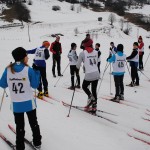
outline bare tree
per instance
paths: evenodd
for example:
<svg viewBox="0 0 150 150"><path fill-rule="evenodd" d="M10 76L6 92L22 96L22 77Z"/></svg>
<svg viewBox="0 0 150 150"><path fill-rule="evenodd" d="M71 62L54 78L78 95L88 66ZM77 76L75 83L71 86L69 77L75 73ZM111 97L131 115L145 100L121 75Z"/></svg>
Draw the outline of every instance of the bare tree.
<svg viewBox="0 0 150 150"><path fill-rule="evenodd" d="M110 21L110 24L113 25L113 24L116 20L116 18L115 14L111 13L108 18L108 21Z"/></svg>
<svg viewBox="0 0 150 150"><path fill-rule="evenodd" d="M130 25L128 21L126 24L126 29L124 31L125 34L129 35L132 29L131 25Z"/></svg>
<svg viewBox="0 0 150 150"><path fill-rule="evenodd" d="M120 22L121 31L123 31L125 20L124 19L120 19L119 24Z"/></svg>

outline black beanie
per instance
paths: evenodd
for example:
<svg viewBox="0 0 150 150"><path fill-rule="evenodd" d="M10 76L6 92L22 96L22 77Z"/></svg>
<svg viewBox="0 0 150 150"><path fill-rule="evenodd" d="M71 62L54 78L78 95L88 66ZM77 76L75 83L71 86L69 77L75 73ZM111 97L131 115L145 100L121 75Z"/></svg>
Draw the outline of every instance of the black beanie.
<svg viewBox="0 0 150 150"><path fill-rule="evenodd" d="M16 61L20 61L24 59L27 55L27 51L23 48L21 47L19 47L17 48L12 51L12 55L15 61L16 63Z"/></svg>
<svg viewBox="0 0 150 150"><path fill-rule="evenodd" d="M117 49L117 51L119 51L123 52L124 46L122 44L118 44Z"/></svg>
<svg viewBox="0 0 150 150"><path fill-rule="evenodd" d="M73 48L77 45L75 43L71 43L71 48Z"/></svg>
<svg viewBox="0 0 150 150"><path fill-rule="evenodd" d="M138 46L138 42L135 42L132 44Z"/></svg>

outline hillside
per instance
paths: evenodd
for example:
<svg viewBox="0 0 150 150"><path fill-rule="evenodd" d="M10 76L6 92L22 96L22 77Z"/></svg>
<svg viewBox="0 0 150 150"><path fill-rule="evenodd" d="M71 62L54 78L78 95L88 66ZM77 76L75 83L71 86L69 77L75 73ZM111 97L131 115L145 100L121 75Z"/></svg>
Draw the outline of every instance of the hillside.
<svg viewBox="0 0 150 150"><path fill-rule="evenodd" d="M59 81L56 87L53 87L59 78L60 77L53 78L51 70L52 70L52 53L51 56L47 61L47 76L49 84L49 94L60 102L47 98L46 97L47 102L37 99L37 113L43 139L42 140L42 150L85 150L101 150L150 150L150 145L137 140L126 135L129 133L145 140L146 141L150 142L148 135L136 132L133 128L140 130L144 132L150 133L149 122L141 118L150 119L148 109L150 109L149 94L150 84L149 79L150 69L148 60L143 73L148 76L148 79L143 75L140 76L140 86L138 87L132 88L125 86L125 101L120 104L111 102L103 99L102 97L107 97L114 96L115 92L113 76L110 76L110 67L106 70L98 95L98 109L102 111L97 113L102 116L117 122L117 124L112 123L107 120L93 116L73 108L72 107L70 117L67 117L69 109L63 106L61 100L70 104L73 92L73 91L67 89L70 85L70 71L69 66L66 70L63 77ZM61 2L54 0L33 0L33 5L27 7L31 10L31 22L29 25L24 22L24 28L18 27L0 28L0 39L1 47L0 54L1 58L0 71L1 76L5 68L12 60L11 51L15 48L21 46L28 50L40 46L44 40L48 40L51 44L55 39L50 35L60 33L63 35L60 40L62 44L63 53L62 54L62 73L69 62L67 55L70 49L70 44L73 42L77 43L77 54L81 53L80 44L85 37L86 33L90 33L95 45L98 41L101 45L100 49L102 53L101 60L101 78L103 75L109 51L110 43L112 41L117 45L121 43L124 45L124 51L127 56L131 53L133 42L137 41L137 36L142 35L145 45L144 64L150 52L148 48L149 44L149 39L145 37L149 35L147 31L130 23L132 29L129 35L124 34L120 29L120 25L118 21L121 17L116 14L116 21L113 28L108 20L109 12L96 12L83 8L81 12L73 11L70 10L70 4L65 2ZM13 114L10 109L10 95L8 89L7 90L8 97L5 96L0 115L0 132L5 134L14 144L15 142L15 135L9 131L7 125L11 124L15 127ZM85 106L87 102L87 97L81 88L80 90L76 91L73 101L73 105ZM26 137L30 140L32 140L32 135L27 118L25 115L26 123ZM130 75L126 66L126 73L124 79L124 85L130 83ZM9 150L9 148L0 138L0 148L3 150ZM59 11L52 11L52 5L59 5L62 9ZM32 66L34 55L29 55L29 65ZM82 82L84 78L84 74L81 67L80 71L81 81ZM98 22L98 17L103 17L102 22ZM4 22L0 20L1 25L8 24L8 22ZM78 30L77 36L75 36L75 31L76 27ZM3 94L3 88L0 91L1 98ZM30 146L26 145L26 150L30 150ZM30 43L28 36L28 28L30 35ZM75 9L77 10L78 5L75 5ZM107 112L112 114L103 113L103 111ZM19 23L16 19L14 22ZM111 92L114 95L110 95Z"/></svg>

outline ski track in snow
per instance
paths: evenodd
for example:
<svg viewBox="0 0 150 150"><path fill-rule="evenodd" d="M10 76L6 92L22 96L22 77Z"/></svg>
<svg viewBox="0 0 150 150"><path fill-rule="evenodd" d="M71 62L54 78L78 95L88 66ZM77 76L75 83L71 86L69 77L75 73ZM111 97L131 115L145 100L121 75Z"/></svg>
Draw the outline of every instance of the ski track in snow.
<svg viewBox="0 0 150 150"><path fill-rule="evenodd" d="M117 124L113 124L103 119L96 117L75 109L71 109L70 117L67 117L69 109L61 104L61 100L70 104L73 92L65 88L71 84L70 71L69 66L55 88L54 86L59 77L53 78L51 71L52 69L52 53L51 56L47 61L47 77L49 84L49 92L51 96L60 102L45 97L46 101L52 102L53 104L37 99L37 111L38 121L41 129L42 137L42 150L86 150L100 150L150 150L150 145L147 144L128 136L127 133L133 134L137 137L150 142L149 136L136 132L133 128L149 133L150 129L150 122L142 119L142 117L150 120L149 112L150 108L150 94L149 96L150 82L147 81L147 78L141 75L140 82L141 87L137 87L133 88L125 86L125 99L129 101L128 104L138 107L138 109L98 98L98 109L118 115L116 116L99 112L97 113L107 118L107 117L119 123ZM11 51L15 48L21 46L28 50L38 47L44 40L48 40L51 44L55 39L49 35L59 33L65 35L60 38L63 50L61 62L62 62L62 73L68 63L67 55L70 49L70 44L73 42L77 43L77 54L81 53L80 44L85 37L87 31L90 31L95 45L98 41L101 45L100 49L102 53L101 58L101 76L102 76L106 63L106 59L108 56L109 44L112 40L116 45L122 43L124 46L124 51L127 56L131 54L133 42L137 41L137 29L139 29L139 35L143 35L145 46L144 63L150 51L148 49L149 41L146 37L149 33L146 31L131 24L132 28L131 34L129 37L120 31L120 27L118 22L114 22L114 27L109 34L110 25L108 21L109 12L100 12L98 13L82 8L82 12L78 13L70 10L70 4L65 2L59 2L55 0L47 0L43 1L39 0L34 0L32 5L28 7L31 9L32 22L40 21L43 23L35 24L30 23L30 32L31 42L29 42L28 35L28 27L26 23L23 29L19 27L0 29L0 41L1 45L0 56L1 59L0 70L1 75L8 64L12 61ZM0 114L0 131L14 143L15 143L15 135L8 130L8 123L15 127L13 114L10 109L10 95L8 89L7 90L8 97L5 97ZM110 80L109 67L105 72L98 96L98 97L107 96L111 93L115 94L113 75L111 78L111 92L110 89ZM81 106L85 106L87 102L87 96L81 89L77 89L74 96L73 105ZM26 114L25 117L26 123L25 127L26 133L26 137L30 142L32 139L32 135ZM62 9L60 12L53 12L50 7L54 5L60 5ZM125 85L130 83L130 77L127 68L124 80ZM149 59L143 72L148 76L150 75L149 65L150 61ZM9 148L0 138L0 149L5 150L9 150ZM29 55L29 65L32 66L34 55ZM82 68L80 69L81 83L83 82L84 76ZM73 29L78 28L79 33L76 37ZM101 16L103 17L103 21L99 23L96 19ZM0 25L8 23L0 20ZM30 150L30 146L26 145L26 150ZM2 97L3 91L1 88L0 94ZM118 21L120 17L116 16ZM75 5L76 9L79 5Z"/></svg>

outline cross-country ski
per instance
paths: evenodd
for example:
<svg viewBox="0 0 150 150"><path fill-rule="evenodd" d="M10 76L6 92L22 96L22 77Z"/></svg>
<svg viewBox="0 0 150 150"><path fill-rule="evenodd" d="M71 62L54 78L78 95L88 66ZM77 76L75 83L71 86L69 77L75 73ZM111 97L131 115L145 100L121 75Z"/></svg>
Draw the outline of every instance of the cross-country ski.
<svg viewBox="0 0 150 150"><path fill-rule="evenodd" d="M150 146L149 142L150 126L150 39L150 0L71 0L0 0L0 131L1 135L0 142L0 150L30 150L34 149L47 150L141 150L148 150Z"/></svg>

